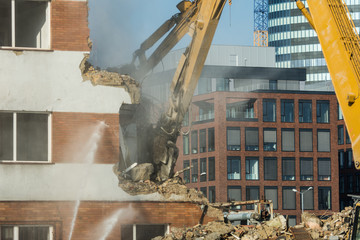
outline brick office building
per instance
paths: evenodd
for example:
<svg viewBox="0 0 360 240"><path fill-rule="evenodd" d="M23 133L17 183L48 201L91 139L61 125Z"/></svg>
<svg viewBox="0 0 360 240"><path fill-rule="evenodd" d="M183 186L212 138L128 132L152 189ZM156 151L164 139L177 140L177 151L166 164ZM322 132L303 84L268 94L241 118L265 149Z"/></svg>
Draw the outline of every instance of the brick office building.
<svg viewBox="0 0 360 240"><path fill-rule="evenodd" d="M79 66L85 55L89 53L88 41L89 31L87 23L87 2L83 0L24 1L12 0L0 1L0 87L0 239L34 240L77 239L99 239L106 236L110 239L137 239L141 239L144 229L148 236L164 233L171 226L189 226L197 224L202 213L199 206L184 202L166 202L159 196L129 196L118 187L118 180L112 170L113 166L119 159L119 110L122 103L131 103L131 98L124 89L101 86L94 87L89 81L83 81ZM179 218L183 214L187 217Z"/></svg>
<svg viewBox="0 0 360 240"><path fill-rule="evenodd" d="M177 140L180 153L176 169L182 169L192 165L192 168L183 175L187 185L201 190L211 201L246 200L266 198L274 200L276 212L289 216L291 224L299 223L301 211L301 191L304 195L304 209L319 215L325 214L330 211L337 211L349 203L348 199L343 201L341 196L357 191L359 179L349 175L344 170L351 171L351 144L341 144L346 134L343 120L339 112L335 93L328 89L328 85L324 84L327 91L305 90L305 69L276 69L272 57L271 48L260 49L251 47L225 46L212 46L189 111L184 122L181 137ZM160 70L149 82L160 81L162 90L155 95L157 87L145 85L146 90L160 100L167 99L166 87L172 75L171 67L176 66L176 50L162 66L165 71ZM341 184L353 181L353 192L345 189L339 191L339 180ZM343 155L349 168L345 167L344 161L338 161Z"/></svg>

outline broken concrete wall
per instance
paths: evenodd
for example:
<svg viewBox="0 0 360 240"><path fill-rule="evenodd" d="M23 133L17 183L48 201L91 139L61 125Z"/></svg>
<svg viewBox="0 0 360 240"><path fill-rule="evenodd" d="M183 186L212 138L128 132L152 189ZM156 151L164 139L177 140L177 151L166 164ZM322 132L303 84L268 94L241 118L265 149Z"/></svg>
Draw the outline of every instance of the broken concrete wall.
<svg viewBox="0 0 360 240"><path fill-rule="evenodd" d="M129 94L122 88L117 88L102 86L95 87L88 81L83 81L79 68L79 63L84 59L84 52L73 52L57 51L51 52L25 51L21 54L17 55L12 51L0 51L0 71L3 77L0 78L0 109L4 110L23 111L47 111L70 112L107 113L118 113L122 103L131 103L132 101Z"/></svg>

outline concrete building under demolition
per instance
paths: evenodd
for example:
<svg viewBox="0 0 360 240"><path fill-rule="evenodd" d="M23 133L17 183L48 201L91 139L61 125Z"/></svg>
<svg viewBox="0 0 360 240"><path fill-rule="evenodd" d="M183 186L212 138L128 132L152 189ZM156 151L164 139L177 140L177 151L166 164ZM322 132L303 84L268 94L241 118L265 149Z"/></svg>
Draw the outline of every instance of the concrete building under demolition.
<svg viewBox="0 0 360 240"><path fill-rule="evenodd" d="M178 139L179 155L177 170L192 166L182 176L189 187L199 189L212 202L241 201L266 198L273 200L275 212L288 215L291 226L299 223L302 210L302 197L304 198L303 209L319 215L325 215L331 211L338 211L351 204L348 193L355 194L360 192L359 174L354 175L351 146L340 109L334 92L325 84L323 92L318 85L314 91L305 86L306 72L304 68L275 68L275 48L265 48L230 46L213 46L210 51L192 103L183 125L182 136ZM179 52L175 51L166 58L171 59L160 66L164 69L150 80L162 79L161 89L172 75ZM163 88L157 95L161 101L168 97ZM156 85L149 88L154 97L156 90Z"/></svg>
<svg viewBox="0 0 360 240"><path fill-rule="evenodd" d="M136 84L124 82L117 84L121 87L93 86L91 81L83 81L82 72L86 79L95 80L78 67L90 50L88 41L87 2L82 0L60 1L27 1L5 0L0 2L0 86L0 238L10 240L110 239L146 239L163 234L174 226L192 226L198 223L202 213L199 205L179 199L170 201L156 194L141 196L130 196L118 187L118 178L113 172L113 166L119 159L119 109L123 103L133 104L136 95ZM132 84L133 88L126 87L127 92L121 85Z"/></svg>

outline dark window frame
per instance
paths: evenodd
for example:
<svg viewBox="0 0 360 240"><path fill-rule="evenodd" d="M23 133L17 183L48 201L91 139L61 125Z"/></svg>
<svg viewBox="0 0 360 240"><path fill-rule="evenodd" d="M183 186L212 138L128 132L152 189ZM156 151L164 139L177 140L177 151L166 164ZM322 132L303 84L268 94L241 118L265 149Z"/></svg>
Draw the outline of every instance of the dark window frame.
<svg viewBox="0 0 360 240"><path fill-rule="evenodd" d="M276 104L276 99L263 99L263 122L276 122L276 107L277 109ZM274 118L269 117L269 113L268 109L269 105L268 107L267 103L271 103L275 105L275 107ZM269 119L273 119L274 120L269 120Z"/></svg>
<svg viewBox="0 0 360 240"><path fill-rule="evenodd" d="M259 128L257 127L246 127L245 130L245 151L259 151ZM247 144L247 140L246 135L247 137L247 130L257 130L257 146L255 145L249 145Z"/></svg>
<svg viewBox="0 0 360 240"><path fill-rule="evenodd" d="M313 158L309 157L300 157L300 180L303 181L314 181L314 162ZM311 171L312 169L312 173L311 175L307 174L302 174L303 172L302 165L302 161L309 161L313 162L311 164L312 166ZM308 179L309 178L311 179Z"/></svg>
<svg viewBox="0 0 360 240"><path fill-rule="evenodd" d="M260 174L259 165L260 165L259 161L259 157L251 157L247 156L246 158L245 156L245 179L247 180L256 181L260 180L260 179L259 172ZM249 174L253 175L254 173L253 173L247 170L250 168L250 167L248 163L251 161L255 161L253 160L257 161L257 173L255 173L257 176L257 178L256 179L248 178Z"/></svg>
<svg viewBox="0 0 360 240"><path fill-rule="evenodd" d="M239 156L227 156L227 180L241 180L241 157ZM232 160L233 161L238 161L239 163L239 178L229 178L229 174L235 174L235 173L232 168L233 168ZM229 163L229 162L231 162L230 166Z"/></svg>
<svg viewBox="0 0 360 240"><path fill-rule="evenodd" d="M216 172L215 157L209 157L208 160L208 181L215 181Z"/></svg>
<svg viewBox="0 0 360 240"><path fill-rule="evenodd" d="M299 151L302 152L313 152L313 129L311 128L300 128L299 131ZM302 150L301 132L311 132L312 141L311 145L311 149L310 151Z"/></svg>
<svg viewBox="0 0 360 240"><path fill-rule="evenodd" d="M317 100L316 103L316 113L317 123L330 123L330 101L328 100ZM326 104L328 109L328 121L326 122L322 117L321 113L324 106L324 104Z"/></svg>
<svg viewBox="0 0 360 240"><path fill-rule="evenodd" d="M320 156L317 160L318 168L318 181L330 181L332 180L332 176L331 172L332 168L331 163L331 158L327 157L321 157L320 159ZM329 175L320 175L320 168L321 170L324 169L319 167L319 166L321 161L326 162L330 163L329 164L330 169L329 171ZM324 179L328 177L329 177L329 179Z"/></svg>
<svg viewBox="0 0 360 240"><path fill-rule="evenodd" d="M264 151L271 151L276 152L277 150L277 129L275 128L263 128L263 147ZM275 138L276 142L275 140L275 145L274 146L276 147L271 147L271 144L274 144L274 143L268 142L270 143L266 143L265 140L265 131L275 131ZM267 148L268 144L270 144L269 147L270 148Z"/></svg>
<svg viewBox="0 0 360 240"><path fill-rule="evenodd" d="M263 166L264 174L264 180L271 181L278 181L278 170L277 172L278 166L278 162L277 157L265 157L263 158L264 164L263 163L264 168ZM273 163L271 164L270 162L270 166L271 166L275 167L276 171L275 172L275 177L272 178L267 176L266 171L270 168L268 167L267 166L266 161L274 161L274 159L276 163L275 164Z"/></svg>
<svg viewBox="0 0 360 240"><path fill-rule="evenodd" d="M282 128L281 131L281 151L284 152L295 152L296 148L295 135L295 129L293 128ZM294 143L293 150L283 150L283 131L286 132L286 131L288 132L292 131L294 134Z"/></svg>
<svg viewBox="0 0 360 240"><path fill-rule="evenodd" d="M295 117L294 112L295 104L293 99L281 99L281 122L285 122L292 123L295 121ZM285 111L287 103L288 104L292 104L292 119L287 119L287 114L289 114L288 111Z"/></svg>
<svg viewBox="0 0 360 240"><path fill-rule="evenodd" d="M279 208L279 201L278 203L279 199L279 195L278 188L277 186L264 186L264 195L266 199L266 193L265 195L266 189L272 189L276 190L277 194L277 199L276 208L274 202L273 203L273 208L274 210L278 210Z"/></svg>
<svg viewBox="0 0 360 240"><path fill-rule="evenodd" d="M281 166L282 172L282 181L295 181L296 179L296 158L294 157L282 157L281 162L282 160L282 168ZM284 172L284 161L289 161L289 160L293 161L294 168L293 171L294 171L293 175L287 175L289 174L285 175ZM293 178L293 179L290 178L294 177Z"/></svg>
<svg viewBox="0 0 360 240"><path fill-rule="evenodd" d="M298 105L299 111L299 123L312 123L312 100L305 100L301 99L298 101L299 107ZM305 107L304 104L310 104L310 121L304 121L303 118L304 120L303 116L304 118L304 112L307 112L303 110L306 109L306 105Z"/></svg>
<svg viewBox="0 0 360 240"><path fill-rule="evenodd" d="M318 209L321 210L331 210L332 208L332 191L331 187L318 187ZM330 190L330 206L329 208L325 208L321 207L324 203L320 197L320 195L321 191L319 190Z"/></svg>
<svg viewBox="0 0 360 240"><path fill-rule="evenodd" d="M226 130L226 138L227 150L230 151L241 151L241 128L239 127L227 127ZM239 145L229 145L229 131L233 131L231 130L239 130L240 137L239 135L240 140Z"/></svg>
<svg viewBox="0 0 360 240"><path fill-rule="evenodd" d="M295 198L296 201L296 192L295 192L291 189L296 189L296 187L294 186L283 186L282 189L282 209L285 210L295 210L297 209L297 205L295 200L295 208L287 208L283 207L285 206L284 202L287 198L285 196L284 192L285 190L289 190L294 194Z"/></svg>

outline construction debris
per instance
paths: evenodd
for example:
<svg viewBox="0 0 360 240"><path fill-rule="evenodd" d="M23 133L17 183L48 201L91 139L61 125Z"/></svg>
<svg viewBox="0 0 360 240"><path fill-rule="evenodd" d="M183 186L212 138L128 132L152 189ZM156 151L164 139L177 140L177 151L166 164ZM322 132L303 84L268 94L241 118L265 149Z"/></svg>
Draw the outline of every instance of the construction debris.
<svg viewBox="0 0 360 240"><path fill-rule="evenodd" d="M239 225L235 226L222 222L218 221L211 222L205 225L197 225L192 228L172 228L170 233L163 237L156 237L155 240L169 240L192 239L209 239L213 240L222 239L240 240L281 239L310 239L347 239L351 229L350 220L352 216L353 209L352 207L348 207L340 213L334 213L326 219L321 219L312 214L305 212L302 216L302 223L293 227L289 228L286 223L286 219L283 215L279 215L271 220L260 223L259 222L255 222L254 226Z"/></svg>
<svg viewBox="0 0 360 240"><path fill-rule="evenodd" d="M80 68L82 76L85 81L89 80L94 86L99 85L117 87L123 88L130 94L132 104L136 104L140 103L140 95L141 97L140 88L140 84L128 75L123 75L116 72L111 72L94 68L88 60L89 58L89 54L85 54L84 58L80 64Z"/></svg>

